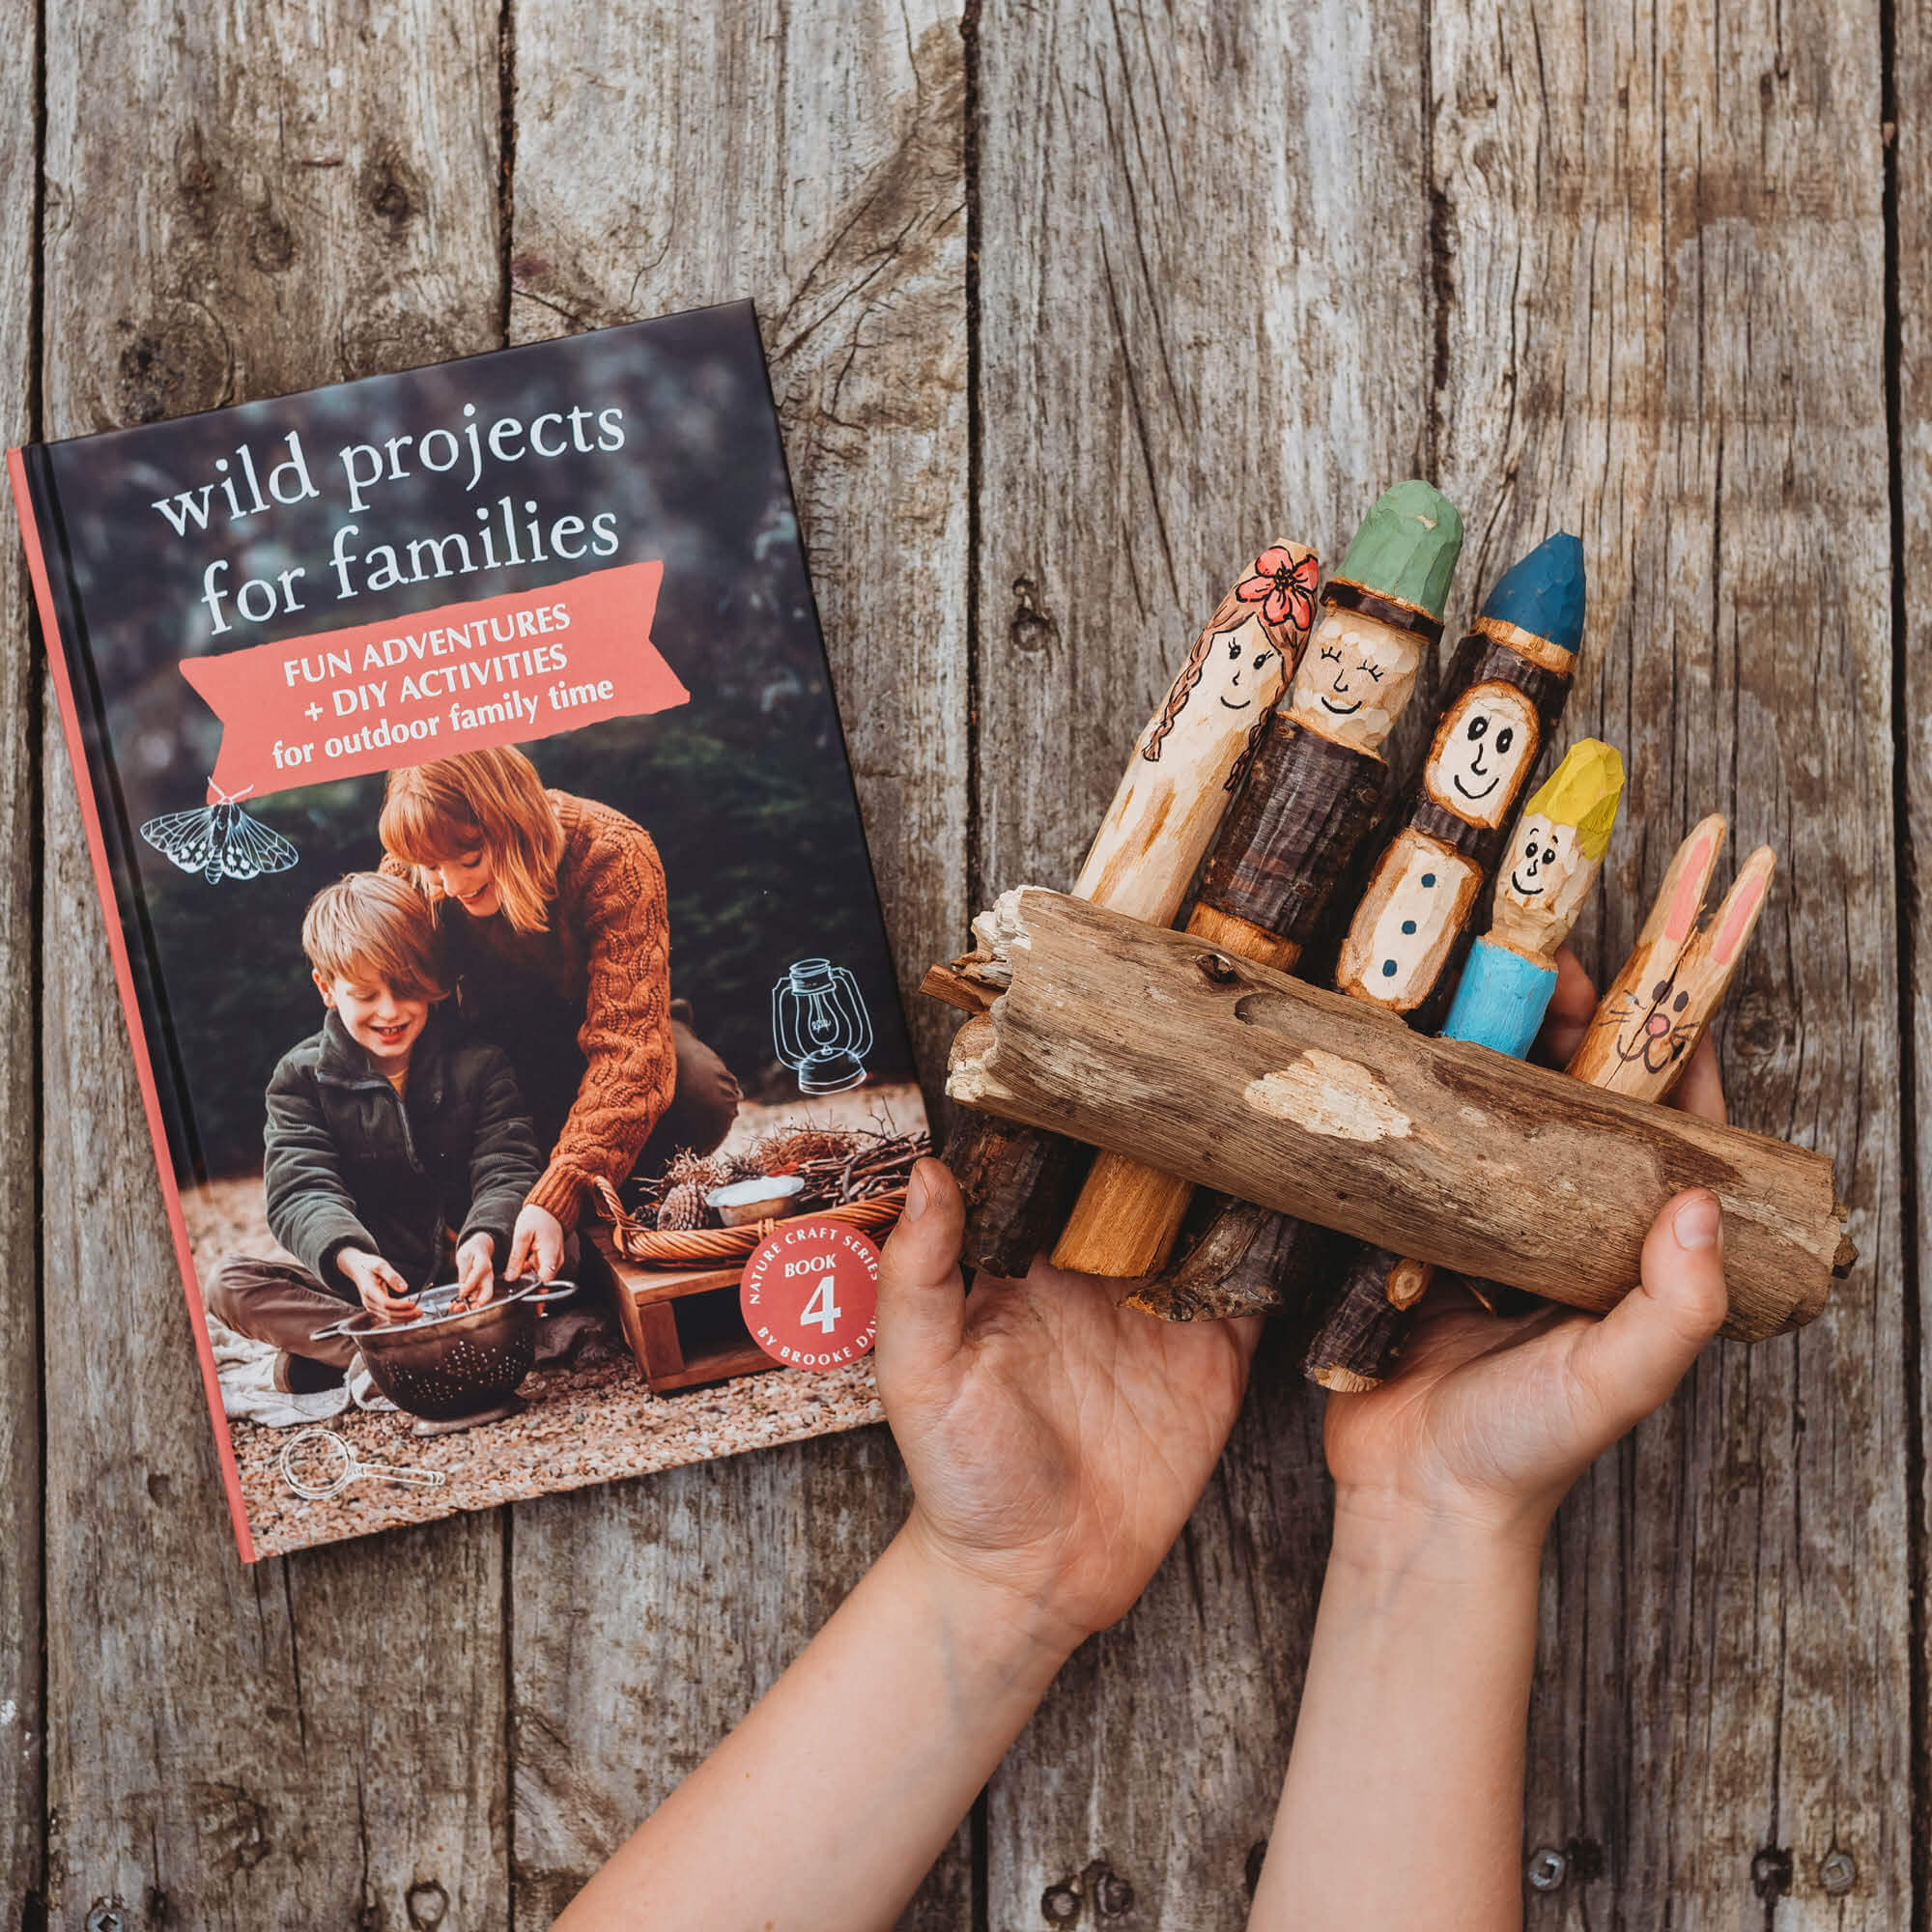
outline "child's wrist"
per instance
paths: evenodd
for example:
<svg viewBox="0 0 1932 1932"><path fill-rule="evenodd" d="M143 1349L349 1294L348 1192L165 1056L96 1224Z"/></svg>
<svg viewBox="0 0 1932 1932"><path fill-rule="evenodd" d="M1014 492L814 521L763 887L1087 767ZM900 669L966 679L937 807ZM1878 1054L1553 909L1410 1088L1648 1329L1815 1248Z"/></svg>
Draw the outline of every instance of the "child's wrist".
<svg viewBox="0 0 1932 1932"><path fill-rule="evenodd" d="M1511 1502L1441 1497L1423 1500L1379 1490L1337 1490L1330 1561L1371 1576L1415 1577L1448 1583L1527 1577L1533 1585L1553 1506L1537 1501Z"/></svg>
<svg viewBox="0 0 1932 1932"><path fill-rule="evenodd" d="M1003 1579L953 1552L916 1508L895 1542L908 1567L917 1572L945 1623L952 1644L1000 1676L1037 1677L1040 1690L1089 1633L1047 1598Z"/></svg>

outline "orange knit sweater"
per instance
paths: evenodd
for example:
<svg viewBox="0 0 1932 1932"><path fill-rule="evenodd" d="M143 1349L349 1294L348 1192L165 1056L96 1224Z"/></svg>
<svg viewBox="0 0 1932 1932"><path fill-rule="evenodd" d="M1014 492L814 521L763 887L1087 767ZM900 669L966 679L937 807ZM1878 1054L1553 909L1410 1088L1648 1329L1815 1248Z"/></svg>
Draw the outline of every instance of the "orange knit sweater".
<svg viewBox="0 0 1932 1932"><path fill-rule="evenodd" d="M594 801L553 790L546 792L566 836L546 932L518 933L500 914L475 921L452 905L438 907L445 922L463 922L463 940L496 953L509 965L541 978L583 1015L576 1039L588 1064L545 1171L526 1198L573 1227L595 1176L618 1182L629 1173L656 1122L671 1102L676 1062L670 1023L667 891L663 868L649 835L622 813Z"/></svg>

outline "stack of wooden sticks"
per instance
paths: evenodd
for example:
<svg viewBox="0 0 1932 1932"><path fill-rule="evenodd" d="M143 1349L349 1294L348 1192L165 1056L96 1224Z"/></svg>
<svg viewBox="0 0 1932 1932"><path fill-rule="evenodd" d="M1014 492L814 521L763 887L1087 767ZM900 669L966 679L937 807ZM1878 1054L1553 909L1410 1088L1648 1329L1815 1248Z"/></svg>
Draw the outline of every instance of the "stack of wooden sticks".
<svg viewBox="0 0 1932 1932"><path fill-rule="evenodd" d="M1435 735L1415 783L1397 802L1382 749L1435 643L1463 538L1456 509L1429 484L1410 480L1377 500L1325 586L1310 549L1285 540L1264 550L1210 616L1140 740L1073 890L1075 897L1160 927L1186 914L1202 971L1235 990L1251 982L1236 959L1285 974L1344 909L1332 903L1364 845L1399 802L1398 824L1348 923L1333 974L1334 990L1401 1023L1374 1033L1377 1065L1355 1065L1295 1127L1341 1120L1413 1035L1438 1034L1520 1062L1556 984L1555 955L1592 890L1617 816L1625 774L1616 751L1593 739L1577 742L1518 813L1540 755L1554 743L1584 628L1583 547L1567 532L1547 539L1496 582L1448 666ZM983 1019L962 1030L948 1092L994 1111L969 1116L947 1151L969 1199L968 1263L1013 1275L1045 1251L1059 1266L1129 1280L1128 1302L1163 1320L1211 1318L1274 1309L1308 1293L1308 1225L1257 1197L1201 1199L1181 1169L1217 1173L1216 1125L1156 1166L1131 1156L1150 1148L1130 1103L1094 1121L1081 1097L1021 1098L988 1072ZM1669 1094L1719 1007L1765 903L1776 862L1768 847L1751 853L1709 925L1698 923L1727 828L1715 813L1696 826L1678 852L1634 952L1605 996L1568 1074L1601 1091L1653 1103ZM1364 1239L1339 1269L1340 1294L1312 1321L1307 1373L1331 1389L1368 1389L1390 1373L1433 1267ZM1019 895L975 921L976 952L928 977L928 990L977 1011L1010 981ZM1846 1271L1850 1250L1825 1161L1822 1205L1810 1171L1791 1225L1817 1282ZM1300 1071L1263 1068L1234 1099L1233 1115L1267 1110L1255 1094ZM1058 1125L1078 1114L1101 1151L1014 1118L1029 1106ZM1341 1186L1315 1213L1322 1225L1366 1232ZM1795 1286L1774 1327L1816 1313L1823 1288ZM1549 1274L1514 1255L1515 1287ZM1546 1238L1560 1243L1567 1219L1552 1199ZM1150 980L1124 998L1172 998ZM1508 1092L1537 1075L1503 1075Z"/></svg>

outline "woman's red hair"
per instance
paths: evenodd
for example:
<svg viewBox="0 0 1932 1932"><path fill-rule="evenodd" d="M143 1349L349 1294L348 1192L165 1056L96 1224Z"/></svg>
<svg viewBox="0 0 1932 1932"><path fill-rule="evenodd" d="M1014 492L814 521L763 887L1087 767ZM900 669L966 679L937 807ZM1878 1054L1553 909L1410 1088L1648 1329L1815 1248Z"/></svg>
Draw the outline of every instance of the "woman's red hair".
<svg viewBox="0 0 1932 1932"><path fill-rule="evenodd" d="M516 748L500 746L389 773L379 831L385 852L413 868L417 885L433 905L444 895L435 868L444 862L487 849L500 908L514 929L530 933L548 929L548 907L556 891L556 868L564 849L564 832L532 762Z"/></svg>

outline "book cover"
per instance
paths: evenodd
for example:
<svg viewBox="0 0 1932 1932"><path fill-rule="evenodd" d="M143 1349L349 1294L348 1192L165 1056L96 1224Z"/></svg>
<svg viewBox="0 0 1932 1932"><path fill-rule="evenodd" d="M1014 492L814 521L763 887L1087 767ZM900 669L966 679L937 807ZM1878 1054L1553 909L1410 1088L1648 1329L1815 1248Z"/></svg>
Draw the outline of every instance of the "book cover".
<svg viewBox="0 0 1932 1932"><path fill-rule="evenodd" d="M754 314L739 302L10 453L9 463L242 1554L258 1555L878 1421L867 1349L872 1263L927 1130L810 591Z"/></svg>

